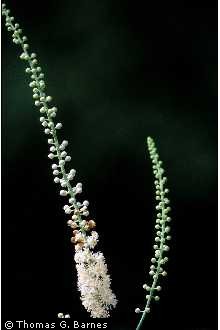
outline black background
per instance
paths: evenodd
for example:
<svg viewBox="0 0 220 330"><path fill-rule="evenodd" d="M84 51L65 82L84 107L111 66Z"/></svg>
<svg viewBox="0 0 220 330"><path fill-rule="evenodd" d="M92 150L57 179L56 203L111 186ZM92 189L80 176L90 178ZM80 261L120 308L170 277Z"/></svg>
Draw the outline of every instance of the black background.
<svg viewBox="0 0 220 330"><path fill-rule="evenodd" d="M172 212L172 237L168 275L162 283L161 301L152 307L152 312L145 323L143 329L171 328L182 330L209 330L216 329L217 306L217 23L217 1L125 1L107 0L47 1L27 2L19 0L7 2L17 22L21 24L30 41L31 50L36 52L45 74L48 94L53 96L55 105L59 108L58 120L63 123L62 137L69 140L69 152L72 157L72 165L77 171L77 181L83 183L83 198L89 200L91 214L96 219L100 240L99 247L104 253L112 279L112 287L119 301L117 308L112 314L115 329L134 329L139 317L134 312L135 307L144 307L145 295L141 285L149 280L148 274L152 252L153 230L155 210L153 179L151 165L146 150L146 137L150 135L155 138L168 177ZM69 312L73 319L85 319L87 315L80 303L79 294L76 290L76 275L73 259L73 248L62 207L65 201L58 196L58 187L53 183L45 136L39 123L39 114L34 106L27 76L24 72L25 66L18 58L20 54L19 46L13 45L2 20L2 287L3 291L2 304L4 319L55 320L58 312Z"/></svg>

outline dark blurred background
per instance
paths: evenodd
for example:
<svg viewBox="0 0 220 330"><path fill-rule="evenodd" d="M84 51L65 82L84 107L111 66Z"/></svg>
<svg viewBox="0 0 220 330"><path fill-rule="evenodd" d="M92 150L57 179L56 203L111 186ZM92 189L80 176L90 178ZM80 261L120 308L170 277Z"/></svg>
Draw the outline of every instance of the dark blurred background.
<svg viewBox="0 0 220 330"><path fill-rule="evenodd" d="M59 108L58 120L63 123L62 137L69 140L69 152L72 157L72 165L77 171L77 182L82 182L84 187L83 199L89 199L91 215L96 219L100 236L99 248L104 252L112 278L112 287L119 300L117 308L112 314L113 329L134 329L139 317L134 312L135 307L144 307L145 295L142 284L149 281L148 274L152 252L155 201L152 171L146 148L146 137L150 135L155 138L168 177L172 212L172 237L168 275L162 283L161 301L152 307L152 312L145 323L143 329L156 329L165 328L180 330L216 330L217 306L217 1L148 1L112 0L36 1L6 1L17 21L21 24L30 42L31 50L36 52L45 74L48 94L53 96L55 105ZM73 260L73 248L70 242L70 233L66 225L67 218L61 209L66 200L59 197L58 188L53 182L46 139L39 121L39 113L33 105L32 92L28 86L29 79L24 72L25 64L19 60L20 50L12 41L2 20L2 292L2 309L4 319L55 319L58 312L69 312L74 320L88 316L81 305L76 286L76 273Z"/></svg>

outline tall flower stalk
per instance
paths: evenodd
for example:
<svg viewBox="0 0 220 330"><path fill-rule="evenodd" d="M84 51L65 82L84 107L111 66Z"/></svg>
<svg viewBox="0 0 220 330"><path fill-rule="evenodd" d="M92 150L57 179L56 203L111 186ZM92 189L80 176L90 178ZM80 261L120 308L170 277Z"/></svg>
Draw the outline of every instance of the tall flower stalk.
<svg viewBox="0 0 220 330"><path fill-rule="evenodd" d="M168 257L163 255L170 249L167 243L171 238L170 234L170 226L168 225L171 220L167 213L172 209L168 206L170 202L167 196L169 190L165 188L167 179L164 175L164 170L162 167L162 161L159 160L159 156L156 149L154 141L151 137L147 137L147 143L150 157L152 161L153 172L155 179L156 201L158 201L158 205L156 207L157 212L155 228L156 229L155 242L153 246L155 251L154 256L151 260L151 264L149 274L152 279L149 285L145 284L143 285L143 289L147 292L146 299L146 304L144 310L139 309L141 308L136 308L135 312L142 314L141 318L137 326L136 330L140 329L147 314L150 313L152 300L156 301L160 301L159 292L161 291L161 287L159 284L161 276L163 277L167 275L167 273L164 269L164 265L168 262Z"/></svg>
<svg viewBox="0 0 220 330"><path fill-rule="evenodd" d="M77 201L77 195L82 194L82 183L77 183L74 187L71 182L74 178L76 173L75 169L71 169L67 170L67 164L71 159L66 150L69 141L63 140L60 144L57 132L63 127L60 122L55 123L55 119L57 114L57 107L51 105L52 97L46 94L46 86L42 70L38 63L36 53L29 53L29 45L27 42L27 37L23 35L22 30L18 23L14 23L14 17L10 15L10 10L6 8L6 4L2 4L2 13L5 17L7 30L12 33L13 42L21 47L22 52L19 58L27 63L25 71L30 77L31 81L29 85L33 92L34 105L38 108L41 115L40 120L45 133L48 137L49 152L48 159L56 161L51 165L55 183L61 185L60 195L68 198L68 202L63 208L65 213L71 217L66 224L71 228L72 234L71 241L74 245L76 250L75 257L78 279L78 288L81 293L81 297L82 303L92 317L109 317L109 313L110 309L116 306L117 301L115 296L110 287L111 280L107 270L104 257L102 253L93 251L98 241L98 234L95 230L96 224L94 220L89 217L89 209L88 211L89 202L86 200L82 202Z"/></svg>

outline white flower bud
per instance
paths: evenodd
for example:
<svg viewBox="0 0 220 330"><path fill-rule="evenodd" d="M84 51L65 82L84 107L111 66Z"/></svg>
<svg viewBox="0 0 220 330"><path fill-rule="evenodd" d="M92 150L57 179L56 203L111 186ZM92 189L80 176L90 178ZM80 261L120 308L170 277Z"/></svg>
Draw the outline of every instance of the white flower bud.
<svg viewBox="0 0 220 330"><path fill-rule="evenodd" d="M45 107L41 107L40 109L40 113L45 113L46 112L46 108Z"/></svg>
<svg viewBox="0 0 220 330"><path fill-rule="evenodd" d="M57 177L55 177L54 180L55 183L59 183L60 181L61 180Z"/></svg>
<svg viewBox="0 0 220 330"><path fill-rule="evenodd" d="M71 161L71 157L70 156L66 156L65 159L66 163L67 162Z"/></svg>
<svg viewBox="0 0 220 330"><path fill-rule="evenodd" d="M33 93L33 99L35 99L39 98L39 95L35 93L34 95Z"/></svg>
<svg viewBox="0 0 220 330"><path fill-rule="evenodd" d="M20 55L20 59L24 60L28 60L29 58L28 54L23 53Z"/></svg>
<svg viewBox="0 0 220 330"><path fill-rule="evenodd" d="M48 156L49 159L52 159L56 156L52 153L50 153Z"/></svg>
<svg viewBox="0 0 220 330"><path fill-rule="evenodd" d="M42 126L45 127L49 126L48 125L47 121L43 121L45 122L42 122Z"/></svg>
<svg viewBox="0 0 220 330"><path fill-rule="evenodd" d="M86 221L84 220L82 220L80 224L83 228L86 224Z"/></svg>
<svg viewBox="0 0 220 330"><path fill-rule="evenodd" d="M70 172L71 175L75 176L76 172L76 170L75 169L71 169Z"/></svg>
<svg viewBox="0 0 220 330"><path fill-rule="evenodd" d="M48 139L48 144L53 144L53 139Z"/></svg>
<svg viewBox="0 0 220 330"><path fill-rule="evenodd" d="M51 152L55 152L56 151L56 147L55 146L51 146L50 149Z"/></svg>
<svg viewBox="0 0 220 330"><path fill-rule="evenodd" d="M68 220L67 223L68 226L70 226L74 223L73 222L72 220Z"/></svg>
<svg viewBox="0 0 220 330"><path fill-rule="evenodd" d="M51 96L47 96L46 98L46 102L51 102L52 101L52 97Z"/></svg>
<svg viewBox="0 0 220 330"><path fill-rule="evenodd" d="M78 187L78 189L77 187L75 193L78 194L82 193L82 188Z"/></svg>
<svg viewBox="0 0 220 330"><path fill-rule="evenodd" d="M61 144L59 147L59 148L61 151L65 149L65 146Z"/></svg>
<svg viewBox="0 0 220 330"><path fill-rule="evenodd" d="M48 134L46 135L50 134L50 130L51 129L47 128L44 130L45 134Z"/></svg>
<svg viewBox="0 0 220 330"><path fill-rule="evenodd" d="M137 308L135 309L135 313L138 313L136 314L140 313L141 313L141 312L140 308Z"/></svg>
<svg viewBox="0 0 220 330"><path fill-rule="evenodd" d="M84 206L79 210L82 212L86 211L88 209L86 208L88 207Z"/></svg>
<svg viewBox="0 0 220 330"><path fill-rule="evenodd" d="M71 207L70 209L69 207L65 209L65 213L67 214L71 214L72 212Z"/></svg>
<svg viewBox="0 0 220 330"><path fill-rule="evenodd" d="M158 258L159 258L161 254L160 250L156 250L155 253L155 257Z"/></svg>
<svg viewBox="0 0 220 330"><path fill-rule="evenodd" d="M40 101L38 100L35 101L35 106L40 106Z"/></svg>
<svg viewBox="0 0 220 330"><path fill-rule="evenodd" d="M65 164L65 160L60 160L59 163L60 167L61 166Z"/></svg>
<svg viewBox="0 0 220 330"><path fill-rule="evenodd" d="M16 38L13 38L12 40L15 44L19 44L20 42L20 40Z"/></svg>
<svg viewBox="0 0 220 330"><path fill-rule="evenodd" d="M32 88L36 86L36 82L34 81L33 81L28 85Z"/></svg>
<svg viewBox="0 0 220 330"><path fill-rule="evenodd" d="M61 190L60 193L61 196L67 196L67 194L68 194L66 190Z"/></svg>
<svg viewBox="0 0 220 330"><path fill-rule="evenodd" d="M65 157L67 155L66 151L62 151L61 153L61 157Z"/></svg>
<svg viewBox="0 0 220 330"><path fill-rule="evenodd" d="M57 129L61 129L62 128L62 124L61 123L57 123L55 127Z"/></svg>

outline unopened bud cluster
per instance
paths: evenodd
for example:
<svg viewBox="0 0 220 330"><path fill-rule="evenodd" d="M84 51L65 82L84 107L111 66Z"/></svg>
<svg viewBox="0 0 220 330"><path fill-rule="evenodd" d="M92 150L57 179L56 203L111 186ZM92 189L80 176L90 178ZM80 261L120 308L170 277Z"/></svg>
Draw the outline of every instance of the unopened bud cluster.
<svg viewBox="0 0 220 330"><path fill-rule="evenodd" d="M55 123L54 120L57 114L57 107L51 105L52 97L46 94L45 90L46 86L44 79L44 74L41 68L38 64L37 55L34 53L29 53L29 45L27 42L27 37L22 35L22 31L17 23L13 23L15 18L9 16L10 11L2 4L2 14L6 16L6 24L8 31L12 31L13 42L21 45L23 51L20 56L20 58L28 63L25 71L30 77L29 87L33 90L33 97L35 106L39 109L40 114L44 114L40 118L40 122L43 128L44 133L49 136L48 141L48 145L49 149L48 158L56 162L52 164L52 172L54 176L54 182L60 185L60 195L69 198L68 205L63 206L66 214L71 215L71 219L68 221L68 225L73 229L74 229L71 241L76 244L76 248L81 247L85 244L86 240L85 236L90 230L95 228L95 223L92 219L87 220L83 219L89 216L88 206L90 202L86 201L82 203L76 201L76 195L82 193L82 184L78 183L72 187L71 182L74 178L76 173L75 169L70 169L67 173L65 166L71 159L66 150L69 141L63 140L61 144L58 142L57 131L61 129L63 125L59 122ZM95 237L94 232L92 237Z"/></svg>
<svg viewBox="0 0 220 330"><path fill-rule="evenodd" d="M58 313L57 316L59 318L70 318L70 315L68 314Z"/></svg>
<svg viewBox="0 0 220 330"><path fill-rule="evenodd" d="M51 104L53 98L45 93L46 85L44 78L44 74L38 62L36 53L29 53L29 45L27 42L27 37L22 35L22 30L18 24L14 22L14 17L9 15L11 10L6 9L5 4L2 4L2 13L6 18L6 26L8 31L12 32L13 42L21 46L22 52L20 55L20 59L26 62L26 67L25 72L29 75L30 79L29 87L32 89L34 103L40 114L40 122L45 135L46 135L49 149L48 158L53 161L51 167L54 178L54 182L60 186L60 196L66 197L69 201L63 206L64 211L69 217L67 224L70 228L72 233L71 241L75 246L76 251L85 249L87 254L89 249L94 249L98 241L98 234L95 230L96 224L94 220L89 217L89 209L88 211L89 202L86 200L82 202L77 201L77 196L82 193L82 183L78 183L73 186L71 182L74 178L76 173L75 169L66 170L66 166L71 160L71 156L67 153L66 149L68 145L68 140L63 140L60 144L57 136L57 132L62 129L63 125L59 122L54 122L57 115L57 107ZM104 306L100 306L98 318L102 316L100 311L104 311L104 316L109 315L105 310L112 308L107 305L116 306L116 300L114 295L109 289L110 281L106 280L104 285L109 287L105 291L112 295L112 300L108 299L100 298L99 289L101 288L96 287L93 293L94 299L101 301ZM109 276L103 272L101 276ZM96 313L92 314L95 318ZM92 313L91 307L89 310ZM87 266L89 266L87 260ZM107 268L105 267L106 273ZM99 284L102 285L101 281ZM96 310L98 309L96 305Z"/></svg>
<svg viewBox="0 0 220 330"><path fill-rule="evenodd" d="M144 284L143 287L146 293L146 308L142 311L138 308L134 311L137 313L143 313L143 316L150 311L150 304L152 300L156 301L160 300L159 292L161 291L162 287L158 284L159 278L168 275L164 267L168 260L168 257L164 254L169 251L169 242L171 238L170 232L170 228L169 224L171 220L170 216L168 214L171 209L169 205L170 202L167 196L169 190L165 187L166 185L167 179L164 175L164 170L162 167L162 161L159 160L159 156L156 149L155 144L152 138L148 137L147 141L150 157L152 161L153 172L155 179L154 183L155 185L156 196L155 196L157 203L156 208L157 216L156 214L155 235L155 242L153 246L154 251L154 255L151 260L151 264L149 274L152 278L152 281L150 285ZM141 319L139 326L141 325L142 321Z"/></svg>

